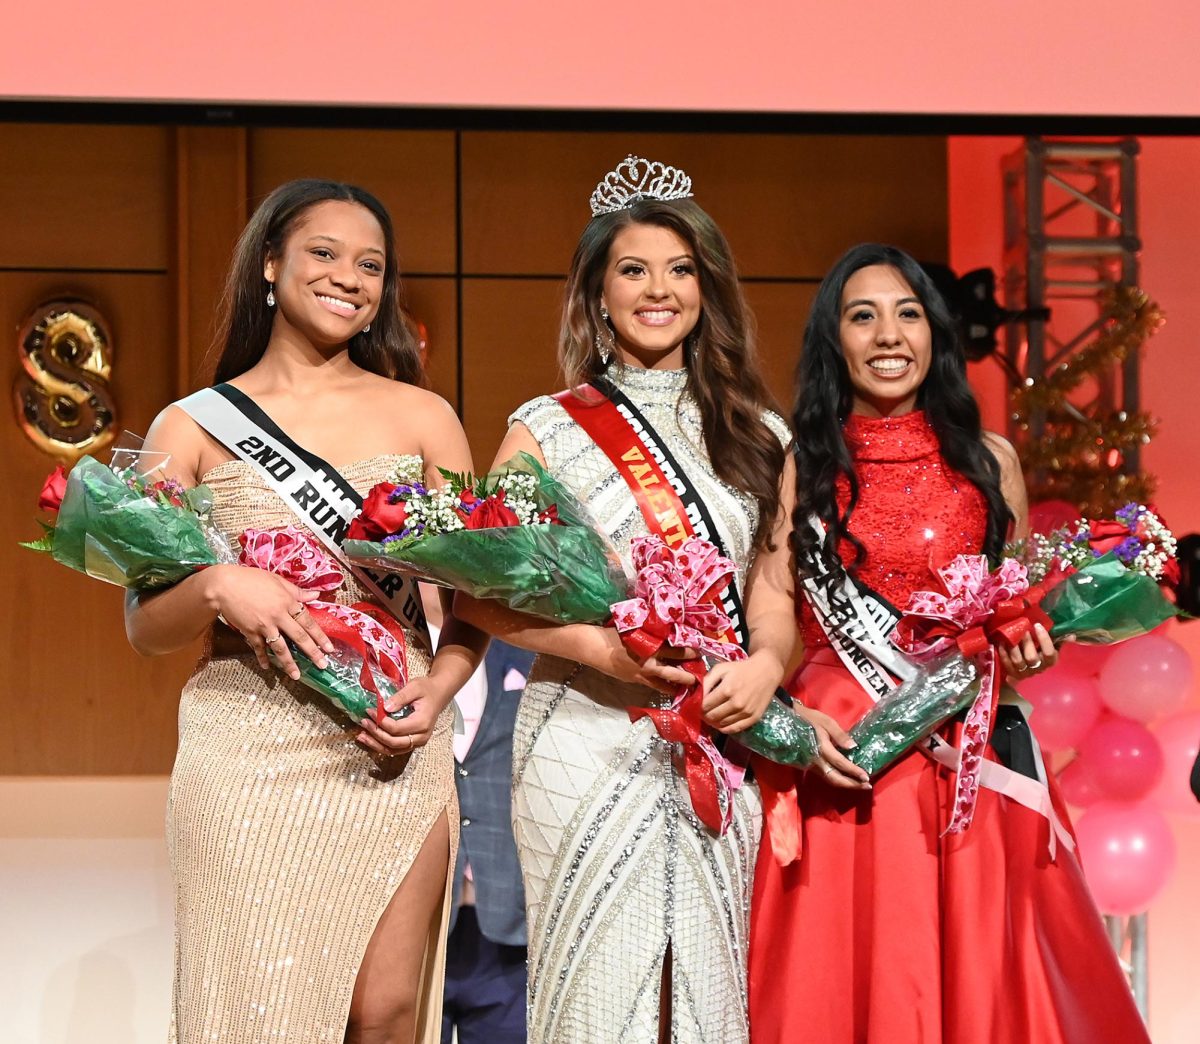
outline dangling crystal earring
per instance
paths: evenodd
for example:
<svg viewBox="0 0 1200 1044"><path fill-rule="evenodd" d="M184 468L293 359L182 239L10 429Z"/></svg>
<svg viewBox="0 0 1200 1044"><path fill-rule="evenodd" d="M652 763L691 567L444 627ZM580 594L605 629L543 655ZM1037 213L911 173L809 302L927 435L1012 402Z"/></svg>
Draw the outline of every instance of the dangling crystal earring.
<svg viewBox="0 0 1200 1044"><path fill-rule="evenodd" d="M269 308L275 307L276 301L273 289L273 282L269 286L269 290L266 298L266 302Z"/></svg>
<svg viewBox="0 0 1200 1044"><path fill-rule="evenodd" d="M615 339L611 331L607 329L607 325L610 315L606 307L601 304L600 313L602 320L606 323L607 341L598 330L595 336L595 346L603 364L607 366L612 356L612 352L615 345Z"/></svg>

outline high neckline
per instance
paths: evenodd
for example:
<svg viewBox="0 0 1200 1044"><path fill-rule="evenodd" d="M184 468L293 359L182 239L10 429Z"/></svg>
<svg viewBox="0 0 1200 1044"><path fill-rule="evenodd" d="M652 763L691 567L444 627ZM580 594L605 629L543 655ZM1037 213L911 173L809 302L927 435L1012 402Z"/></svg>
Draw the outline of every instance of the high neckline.
<svg viewBox="0 0 1200 1044"><path fill-rule="evenodd" d="M652 401L676 403L687 385L688 373L687 368L671 369L652 369L613 362L608 366L605 376L633 398L643 401Z"/></svg>
<svg viewBox="0 0 1200 1044"><path fill-rule="evenodd" d="M937 454L940 449L937 436L922 410L915 410L903 415L894 417L868 417L858 414L851 414L844 426L845 437L852 456L857 460L888 462L910 461Z"/></svg>

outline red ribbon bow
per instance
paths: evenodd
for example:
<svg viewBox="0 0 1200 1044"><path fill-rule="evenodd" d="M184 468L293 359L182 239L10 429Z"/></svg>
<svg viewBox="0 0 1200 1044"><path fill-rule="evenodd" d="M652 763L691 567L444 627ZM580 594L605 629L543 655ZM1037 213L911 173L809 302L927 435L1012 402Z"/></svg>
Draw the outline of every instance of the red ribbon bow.
<svg viewBox="0 0 1200 1044"><path fill-rule="evenodd" d="M636 575L633 599L612 605L613 622L626 645L640 660L654 654L665 644L699 649L712 658L728 661L745 659L745 650L721 637L731 631L731 623L719 600L737 568L708 541L691 537L673 550L659 535L634 539L631 549ZM679 665L696 679L696 685L678 688L668 708L631 707L628 711L631 721L650 718L662 739L683 745L685 775L694 812L707 827L722 835L732 822L733 796L744 772L726 760L716 747L710 727L702 720L703 680L708 670L701 659L692 659Z"/></svg>
<svg viewBox="0 0 1200 1044"><path fill-rule="evenodd" d="M1012 648L1039 623L1049 629L1051 622L1038 603L1052 584L1051 579L1031 589L1025 567L1013 559L1005 559L994 573L989 572L986 557L961 555L937 571L946 592L914 591L892 635L893 644L922 664L956 647L964 658L976 660L981 670L979 693L968 710L961 737L961 761L956 780L954 804L946 834L964 832L972 823L978 792L980 770L1003 679L997 668L996 645Z"/></svg>
<svg viewBox="0 0 1200 1044"><path fill-rule="evenodd" d="M407 683L407 658L406 641L400 624L391 615L369 602L359 602L347 607L338 603L313 601L304 605L329 638L354 652L361 661L359 683L376 697L372 715L377 723L386 718L385 698L376 679L380 674L390 680L397 691ZM248 529L238 538L243 548L237 564L273 572L299 587L310 590L331 591L343 586L344 574L337 562L305 531L292 525L273 530Z"/></svg>

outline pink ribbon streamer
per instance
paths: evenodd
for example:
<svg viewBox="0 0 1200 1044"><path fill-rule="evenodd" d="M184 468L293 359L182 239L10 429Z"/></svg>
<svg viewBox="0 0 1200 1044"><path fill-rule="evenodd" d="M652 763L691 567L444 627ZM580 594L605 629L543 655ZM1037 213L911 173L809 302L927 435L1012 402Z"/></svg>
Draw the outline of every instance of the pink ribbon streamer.
<svg viewBox="0 0 1200 1044"><path fill-rule="evenodd" d="M1012 619L1013 602L1030 589L1025 567L1013 559L1005 559L993 574L984 556L959 555L937 572L946 592L918 591L911 595L903 617L893 632L892 643L918 662L924 664L957 647L965 658L975 658L981 670L979 693L967 711L960 742L961 754L950 821L943 834L959 834L970 827L976 806L981 772L1000 687L995 645L998 640L1011 647L1031 625L1022 610ZM1004 619L1003 626L992 628L987 625L998 616Z"/></svg>
<svg viewBox="0 0 1200 1044"><path fill-rule="evenodd" d="M378 723L386 716L385 700L378 684L377 675L381 674L389 679L397 690L407 684L407 650L399 624L368 602L347 606L332 602L310 602L305 606L317 619L328 637L349 649L361 658L360 684L375 696L374 717ZM269 571L306 590L333 591L343 586L345 575L340 566L309 533L290 525L274 530L247 529L239 538L242 548L237 564Z"/></svg>
<svg viewBox="0 0 1200 1044"><path fill-rule="evenodd" d="M612 605L613 623L625 643L642 659L654 654L664 643L679 648L694 648L716 660L735 661L746 658L746 652L734 642L722 640L731 630L731 622L718 599L737 569L711 542L692 537L673 549L658 535L636 538L630 547L635 571L634 598ZM694 811L705 825L723 836L733 819L733 794L743 782L744 770L724 757L713 742L710 728L702 721L703 681L706 670L701 659L680 664L698 680L694 686L680 688L668 708L629 708L630 719L650 718L662 739L683 744L685 775Z"/></svg>

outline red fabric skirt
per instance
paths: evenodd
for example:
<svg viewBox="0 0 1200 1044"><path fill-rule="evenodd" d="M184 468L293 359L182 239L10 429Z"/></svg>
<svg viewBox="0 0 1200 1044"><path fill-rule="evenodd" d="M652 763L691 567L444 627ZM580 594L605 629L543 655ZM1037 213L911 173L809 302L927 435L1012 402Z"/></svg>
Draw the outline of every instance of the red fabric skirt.
<svg viewBox="0 0 1200 1044"><path fill-rule="evenodd" d="M799 861L780 868L765 837L758 861L751 914L750 960L750 1025L753 1044L936 1044L1095 1044L1106 1041L1138 1044L1149 1040L1074 854L1059 844L1055 861L1049 858L1049 825L1040 814L982 787L973 824L965 834L942 838L953 790L953 775L916 751L884 771L869 792L836 790L814 773L798 777L803 842ZM795 695L849 727L869 707L869 698L828 648L816 649L788 685ZM1065 824L1067 815L1056 790L1053 797Z"/></svg>

